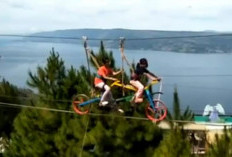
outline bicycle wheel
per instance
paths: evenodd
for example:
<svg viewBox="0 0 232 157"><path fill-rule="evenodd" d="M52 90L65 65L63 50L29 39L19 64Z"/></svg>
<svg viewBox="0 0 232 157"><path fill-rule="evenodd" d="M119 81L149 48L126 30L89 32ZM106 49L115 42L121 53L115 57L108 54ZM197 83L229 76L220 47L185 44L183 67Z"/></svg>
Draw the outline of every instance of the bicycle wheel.
<svg viewBox="0 0 232 157"><path fill-rule="evenodd" d="M166 117L167 113L167 109L165 105L161 100L155 100L157 99L153 100L153 101L155 105L154 110L150 105L149 103L145 109L146 115L148 119L154 122L158 122L162 120Z"/></svg>
<svg viewBox="0 0 232 157"><path fill-rule="evenodd" d="M73 100L72 103L74 111L78 114L83 115L88 113L90 108L90 104L85 105L81 106L79 105L83 103L83 102L87 102L85 101L89 100L89 97L83 94L78 94L80 95L76 95Z"/></svg>

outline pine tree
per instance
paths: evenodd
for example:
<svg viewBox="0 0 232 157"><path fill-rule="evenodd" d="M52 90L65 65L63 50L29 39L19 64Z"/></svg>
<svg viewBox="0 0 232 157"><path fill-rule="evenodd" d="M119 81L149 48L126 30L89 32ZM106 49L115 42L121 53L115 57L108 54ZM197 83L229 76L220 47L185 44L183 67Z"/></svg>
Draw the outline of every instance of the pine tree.
<svg viewBox="0 0 232 157"><path fill-rule="evenodd" d="M185 136L183 136L182 131L179 129L175 129L177 130L172 130L168 132L167 133L164 137L165 138L161 141L160 145L155 151L153 156L156 157L165 157L163 156L172 157L187 157L191 156L190 145L189 141L187 140Z"/></svg>
<svg viewBox="0 0 232 157"><path fill-rule="evenodd" d="M8 108L10 107L3 104L0 104L0 120L1 118L0 125L0 137L4 135L5 136L9 137L10 134L13 128L12 127L13 121L14 119L20 111L20 109L16 108ZM18 97L20 92L18 88L12 85L7 81L4 78L0 84L0 102L7 103L11 103L16 104L20 103L20 101Z"/></svg>
<svg viewBox="0 0 232 157"><path fill-rule="evenodd" d="M149 121L144 121L128 120L124 118L114 117L116 115L110 115L112 116L95 118L90 118L89 128L87 130L82 153L83 156L91 155L96 156L111 156L115 157L120 156L132 156L134 157L147 156L151 155L154 150L159 144L162 139L162 131L158 127L154 125ZM83 141L79 141L83 144ZM84 136L83 139L84 141Z"/></svg>
<svg viewBox="0 0 232 157"><path fill-rule="evenodd" d="M111 61L111 65L109 65L113 68L115 68L115 60L113 56L113 52L112 51L108 51L105 49L103 41L100 42L100 47L98 53L96 54L95 55L93 51L92 53L100 65L103 65L102 60L102 59L107 58ZM90 60L92 64L95 68L97 68L92 59Z"/></svg>
<svg viewBox="0 0 232 157"><path fill-rule="evenodd" d="M192 120L193 116L193 112L189 109L189 107L186 108L183 114L181 112L180 103L178 95L177 88L175 88L174 94L173 99L174 97L173 104L173 111L172 115L168 110L167 118L166 119L169 124L171 128L178 127L183 127L183 125L187 124L185 123L179 123L177 122L176 124L175 120L181 120L188 121Z"/></svg>
<svg viewBox="0 0 232 157"><path fill-rule="evenodd" d="M63 93L62 92L62 88L64 83L65 73L65 69L64 62L63 60L59 58L59 54L55 52L54 47L50 53L50 57L47 60L47 64L45 68L39 67L37 69L37 75L33 75L32 72L29 72L29 79L27 82L29 86L33 88L37 88L40 94L44 96L47 99L58 99L62 98Z"/></svg>
<svg viewBox="0 0 232 157"><path fill-rule="evenodd" d="M224 129L224 134L220 136L217 133L215 136L215 141L211 144L209 144L209 150L208 148L207 156L212 157L216 157L220 156L227 157L231 157L232 155L232 131L225 128Z"/></svg>
<svg viewBox="0 0 232 157"><path fill-rule="evenodd" d="M12 133L10 147L4 155L9 156L63 156L63 154L72 154L69 156L74 156L76 145L73 145L71 153L69 148L64 146L67 149L60 149L60 145L67 143L70 147L72 141L77 144L78 139L70 139L72 133L82 129L74 127L74 123L81 123L81 120L76 118L74 114L70 114L64 113L54 112L46 110L24 109L17 117L14 123L14 132ZM66 71L63 60L60 58L58 53L55 53L53 48L51 54L47 60L47 65L44 67L38 67L36 74L29 73L29 77L28 84L38 90L40 98L37 102L31 102L30 106L50 108L60 109L67 110L71 110L71 100L72 96L78 92L88 92L88 88L89 84L85 82L87 78L85 68L80 69L80 71L75 70L73 67ZM60 138L67 142L63 142L56 140Z"/></svg>

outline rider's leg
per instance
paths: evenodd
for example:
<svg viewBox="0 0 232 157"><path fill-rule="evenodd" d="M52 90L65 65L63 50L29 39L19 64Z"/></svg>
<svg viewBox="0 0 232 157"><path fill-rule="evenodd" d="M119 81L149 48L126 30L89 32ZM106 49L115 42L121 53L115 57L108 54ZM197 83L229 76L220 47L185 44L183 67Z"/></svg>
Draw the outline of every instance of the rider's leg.
<svg viewBox="0 0 232 157"><path fill-rule="evenodd" d="M130 83L138 89L136 93L135 94L135 103L139 103L143 102L143 96L142 98L143 94L144 88L143 84L139 81L135 80L131 80Z"/></svg>
<svg viewBox="0 0 232 157"><path fill-rule="evenodd" d="M112 101L114 100L111 90L109 86L105 84L104 87L105 91L109 91L108 92L106 95L105 100Z"/></svg>
<svg viewBox="0 0 232 157"><path fill-rule="evenodd" d="M101 89L104 89L104 93L102 94L101 99L99 105L100 106L105 106L110 103L109 102L109 101L113 101L113 107L119 111L120 113L124 113L124 111L116 106L116 104L115 99L114 99L111 91L109 86L102 82L98 84L95 86Z"/></svg>
<svg viewBox="0 0 232 157"><path fill-rule="evenodd" d="M102 104L103 105L107 105L108 103L108 102L112 96L112 94L109 86L107 85L103 82L100 83L95 86L101 89L104 89L104 91L101 97L100 104L101 105Z"/></svg>

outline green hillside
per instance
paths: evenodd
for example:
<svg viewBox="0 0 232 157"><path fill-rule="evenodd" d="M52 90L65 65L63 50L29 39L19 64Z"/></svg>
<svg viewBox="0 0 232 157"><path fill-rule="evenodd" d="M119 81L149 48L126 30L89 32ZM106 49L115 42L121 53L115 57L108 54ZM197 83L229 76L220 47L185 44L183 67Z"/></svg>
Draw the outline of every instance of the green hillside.
<svg viewBox="0 0 232 157"><path fill-rule="evenodd" d="M180 31L166 31L144 30L139 30L117 29L73 29L71 30L60 30L48 32L43 32L32 34L30 35L36 36L59 37L57 38L25 38L25 40L37 41L44 42L57 42L74 43L81 44L82 42L81 40L73 39L66 39L69 38L80 38L83 36L88 36L89 40L89 44L93 47L98 46L100 42L98 39L103 40L106 46L112 48L119 48L119 41L117 40L121 37L126 37L125 49L142 49L146 50L167 51L181 52L190 53L232 53L232 36L228 35L222 35L218 32L206 31L202 32Z"/></svg>

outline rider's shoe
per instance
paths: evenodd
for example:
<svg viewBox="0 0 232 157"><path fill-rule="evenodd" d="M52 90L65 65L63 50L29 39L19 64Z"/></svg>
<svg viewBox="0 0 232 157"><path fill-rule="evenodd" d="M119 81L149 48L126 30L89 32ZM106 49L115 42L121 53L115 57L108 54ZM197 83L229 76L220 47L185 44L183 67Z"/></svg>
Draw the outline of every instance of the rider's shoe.
<svg viewBox="0 0 232 157"><path fill-rule="evenodd" d="M124 110L123 110L119 108L117 110L119 111L117 112L124 113Z"/></svg>
<svg viewBox="0 0 232 157"><path fill-rule="evenodd" d="M103 101L99 103L99 106L103 107L107 105L108 104L110 103L107 101Z"/></svg>

